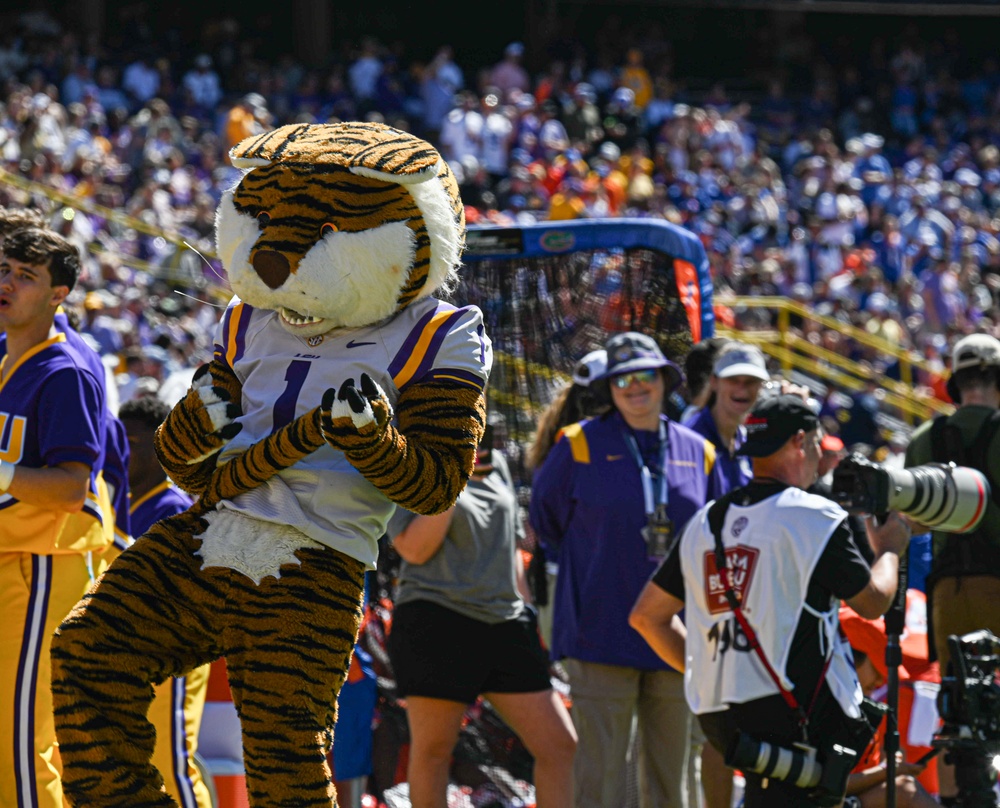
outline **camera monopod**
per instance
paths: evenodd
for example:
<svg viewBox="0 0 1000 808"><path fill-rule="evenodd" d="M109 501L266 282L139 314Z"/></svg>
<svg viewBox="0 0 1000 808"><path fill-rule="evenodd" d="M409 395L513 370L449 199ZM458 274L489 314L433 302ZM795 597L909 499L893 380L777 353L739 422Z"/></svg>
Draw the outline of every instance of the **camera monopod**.
<svg viewBox="0 0 1000 808"><path fill-rule="evenodd" d="M889 708L886 719L887 723L884 747L886 758L886 808L896 808L896 778L897 762L896 755L900 748L900 737L898 721L899 685L899 667L902 663L902 655L900 639L905 627L906 603L906 596L908 584L908 549L899 556L897 592L892 605L884 617L887 639L885 654L885 660L887 671L887 703Z"/></svg>

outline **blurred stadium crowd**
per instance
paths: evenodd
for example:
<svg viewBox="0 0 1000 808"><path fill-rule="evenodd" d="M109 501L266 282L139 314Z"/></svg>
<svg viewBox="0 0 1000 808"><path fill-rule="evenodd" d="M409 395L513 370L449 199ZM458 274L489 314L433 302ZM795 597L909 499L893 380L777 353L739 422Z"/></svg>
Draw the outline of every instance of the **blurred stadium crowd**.
<svg viewBox="0 0 1000 808"><path fill-rule="evenodd" d="M199 298L220 281L218 264L193 260L182 241L211 257L215 203L235 172L225 157L228 147L253 132L290 122L375 118L426 137L439 146L460 179L470 222L499 224L592 217L661 217L693 230L703 240L712 265L721 322L745 328L767 326L765 311L726 308L726 295L785 295L912 350L944 372L950 343L971 330L998 331L1000 276L1000 63L989 53L978 60L968 50L918 38L914 27L874 40L869 53L841 64L817 57L815 42L790 36L773 72L756 77L756 92L731 93L722 81L694 91L661 28L608 27L589 57L581 50L529 72L523 44L511 42L487 69L466 70L445 44L429 60L403 63L393 50L372 37L332 55L328 69L311 69L289 56L265 62L234 23L216 23L206 49L174 61L157 52L156 36L138 29L129 49L112 52L88 43L45 13L25 13L0 36L0 157L4 169L0 205L37 207L90 256L77 302L103 353L134 362L135 372L161 379L203 356L214 313L203 304L170 291L178 285ZM899 375L888 358L819 330L806 336L827 348L872 363L873 374ZM946 398L940 373L924 373L917 379L924 392ZM131 348L161 347L144 355L155 367L139 367ZM57 194L13 182L19 178L42 184Z"/></svg>
<svg viewBox="0 0 1000 808"><path fill-rule="evenodd" d="M904 25L862 54L824 59L808 36L789 36L771 70L736 88L686 77L659 25L609 26L591 46L549 58L512 41L481 71L459 63L447 44L423 60L409 60L374 37L345 47L320 71L289 57L265 60L234 23L216 22L201 47L175 59L138 23L127 49L100 48L44 12L18 15L0 34L0 207L32 207L86 255L84 273L68 303L119 383L108 390L114 404L152 393L171 404L185 394L193 369L211 355L211 338L226 298L224 272L213 251L216 202L238 175L225 154L245 136L286 123L376 119L430 139L450 163L460 183L469 223L498 225L602 217L663 218L697 233L710 257L719 322L736 329L773 328L767 310L730 305L734 296L782 295L913 352L933 369L918 373L915 394L948 400L945 384L952 344L970 332L1000 333L1000 60L986 51L980 59L945 35L931 42ZM853 396L853 417L838 420L835 402L821 401L831 431L842 422L840 449L858 444L886 446L889 461L901 461L902 439L879 430L877 379L900 378L900 366L890 357L832 331L792 322L814 344L870 365L871 385Z"/></svg>

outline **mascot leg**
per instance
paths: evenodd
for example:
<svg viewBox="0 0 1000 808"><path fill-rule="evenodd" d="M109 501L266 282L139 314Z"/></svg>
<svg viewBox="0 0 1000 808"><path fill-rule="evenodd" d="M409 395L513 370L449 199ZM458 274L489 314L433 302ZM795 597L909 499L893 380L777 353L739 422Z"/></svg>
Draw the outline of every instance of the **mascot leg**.
<svg viewBox="0 0 1000 808"><path fill-rule="evenodd" d="M265 577L259 586L239 575L245 585L231 589L228 607L232 611L225 637L227 668L234 701L241 718L248 791L251 805L331 808L336 802L327 757L331 747L339 692L346 676L360 623L364 573L364 565L330 548L297 550L300 565L283 564L280 579Z"/></svg>
<svg viewBox="0 0 1000 808"><path fill-rule="evenodd" d="M63 787L70 804L77 806L143 806L149 808L177 805L162 789L163 778L150 762L156 733L146 716L153 694L153 685L219 657L225 590L219 591L214 581L200 571L200 559L193 554L200 544L191 534L200 527L197 518L187 513L160 523L117 559L61 624L52 643L52 685L57 735L64 766Z"/></svg>

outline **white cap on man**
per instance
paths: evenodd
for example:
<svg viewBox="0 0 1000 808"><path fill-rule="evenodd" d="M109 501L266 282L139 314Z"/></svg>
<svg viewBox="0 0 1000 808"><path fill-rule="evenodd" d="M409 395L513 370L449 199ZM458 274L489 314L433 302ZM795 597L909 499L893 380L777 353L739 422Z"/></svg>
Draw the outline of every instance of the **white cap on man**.
<svg viewBox="0 0 1000 808"><path fill-rule="evenodd" d="M974 334L961 338L954 346L952 357L952 373L968 368L975 367L996 366L1000 365L1000 341L988 334Z"/></svg>
<svg viewBox="0 0 1000 808"><path fill-rule="evenodd" d="M954 346L952 354L951 373L946 386L947 391L952 400L957 403L961 404L961 394L955 378L958 372L971 369L982 370L1000 367L1000 341L990 335L978 333L961 338Z"/></svg>

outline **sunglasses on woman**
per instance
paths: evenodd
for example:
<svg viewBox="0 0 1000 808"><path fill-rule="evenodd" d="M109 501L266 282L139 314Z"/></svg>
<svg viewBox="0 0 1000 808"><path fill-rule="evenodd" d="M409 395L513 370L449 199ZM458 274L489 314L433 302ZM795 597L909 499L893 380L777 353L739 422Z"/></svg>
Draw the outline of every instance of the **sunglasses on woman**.
<svg viewBox="0 0 1000 808"><path fill-rule="evenodd" d="M650 384L654 383L658 375L658 371L654 370L642 370L616 376L611 379L611 384L618 389L627 389L634 382L645 384Z"/></svg>

